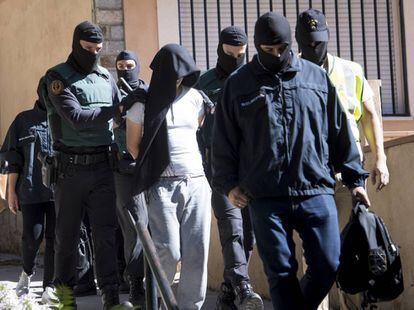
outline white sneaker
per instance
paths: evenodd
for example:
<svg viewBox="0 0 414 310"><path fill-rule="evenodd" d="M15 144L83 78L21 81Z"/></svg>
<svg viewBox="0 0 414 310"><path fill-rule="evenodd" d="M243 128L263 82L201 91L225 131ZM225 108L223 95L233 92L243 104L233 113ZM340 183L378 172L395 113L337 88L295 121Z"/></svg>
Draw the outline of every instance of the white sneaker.
<svg viewBox="0 0 414 310"><path fill-rule="evenodd" d="M29 293L29 289L32 275L27 275L23 270L16 286L16 294L19 298L21 296Z"/></svg>
<svg viewBox="0 0 414 310"><path fill-rule="evenodd" d="M47 287L46 287L42 294L41 300L43 304L53 304L58 298L57 299L55 288L49 286Z"/></svg>

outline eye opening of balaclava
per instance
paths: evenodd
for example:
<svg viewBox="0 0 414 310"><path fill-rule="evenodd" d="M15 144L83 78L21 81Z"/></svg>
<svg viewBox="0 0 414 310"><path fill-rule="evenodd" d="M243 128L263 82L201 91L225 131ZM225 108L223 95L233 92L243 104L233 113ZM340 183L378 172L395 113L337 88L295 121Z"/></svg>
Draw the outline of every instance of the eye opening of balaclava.
<svg viewBox="0 0 414 310"><path fill-rule="evenodd" d="M140 64L137 56L134 52L127 50L122 50L118 55L116 59L116 67L118 79L123 78L124 78L126 82L130 85L132 89L134 89L139 86L139 82ZM121 60L132 60L135 62L135 66L133 69L127 70L119 70L117 66L117 62ZM122 88L122 84L120 84L121 86Z"/></svg>
<svg viewBox="0 0 414 310"><path fill-rule="evenodd" d="M329 29L328 29L325 15L320 11L313 9L309 9L300 14L297 20L295 35L302 58L312 62L320 66L326 61L329 36Z"/></svg>
<svg viewBox="0 0 414 310"><path fill-rule="evenodd" d="M74 32L73 37L72 48L72 52L69 58L70 63L74 65L75 67L80 73L87 74L91 73L92 71L96 69L99 58L99 53L95 54L88 51L83 48L80 43L80 40L82 40L94 43L103 43L103 35L102 31L100 27L88 21L84 21L76 26Z"/></svg>
<svg viewBox="0 0 414 310"><path fill-rule="evenodd" d="M274 74L285 71L289 65L291 60L291 50L292 42L290 25L286 18L281 14L273 12L268 12L259 17L255 24L254 41L258 54L258 58L263 67ZM276 56L266 52L261 47L261 45L271 45L282 44L280 43L286 44L286 48L280 56Z"/></svg>
<svg viewBox="0 0 414 310"><path fill-rule="evenodd" d="M248 41L246 33L240 28L236 26L230 26L223 29L220 34L218 47L217 48L217 53L218 57L216 67L217 72L220 79L226 78L234 71L243 65L245 56L236 58L225 53L223 48L223 44L226 44L234 46L242 46L247 45Z"/></svg>

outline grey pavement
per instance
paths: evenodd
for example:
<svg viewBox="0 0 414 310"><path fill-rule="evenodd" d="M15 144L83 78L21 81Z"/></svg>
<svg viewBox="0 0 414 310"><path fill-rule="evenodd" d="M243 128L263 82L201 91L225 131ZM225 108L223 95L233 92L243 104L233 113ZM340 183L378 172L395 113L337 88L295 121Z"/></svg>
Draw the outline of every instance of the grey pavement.
<svg viewBox="0 0 414 310"><path fill-rule="evenodd" d="M0 284L6 285L9 290L14 290L21 272L21 262L18 256L4 254L0 254ZM86 297L81 297L77 298L78 310L90 310L101 309L101 303L100 296L88 296ZM36 272L32 279L30 295L31 297L40 302L42 291L42 276L43 270L40 264ZM217 292L212 291L208 291L206 299L202 309L205 310L213 310L217 296ZM265 305L264 309L267 310L273 309L269 300L264 300ZM121 302L127 300L127 294L121 294L120 297Z"/></svg>

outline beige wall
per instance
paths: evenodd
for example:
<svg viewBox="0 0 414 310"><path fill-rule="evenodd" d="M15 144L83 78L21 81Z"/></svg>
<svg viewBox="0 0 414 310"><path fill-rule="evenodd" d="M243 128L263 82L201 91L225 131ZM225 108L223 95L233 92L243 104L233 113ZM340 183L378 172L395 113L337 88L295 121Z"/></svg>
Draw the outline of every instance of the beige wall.
<svg viewBox="0 0 414 310"><path fill-rule="evenodd" d="M60 62L65 61L71 48L72 37L74 26L84 20L92 18L92 0L2 0L0 4L0 87L1 96L0 101L0 137L2 141L7 129L17 113L32 106L36 98L36 90L38 81L48 68Z"/></svg>
<svg viewBox="0 0 414 310"><path fill-rule="evenodd" d="M141 78L148 82L150 81L151 73L149 66L152 60L159 48L168 43L179 43L178 9L176 0L147 0L143 1L129 0L124 0L124 12L125 40L126 48L136 52L141 62Z"/></svg>
<svg viewBox="0 0 414 310"><path fill-rule="evenodd" d="M2 0L0 4L0 93L0 139L2 143L8 127L18 113L32 107L37 97L36 90L39 79L48 68L60 62L65 61L71 49L73 30L77 23L86 20L90 20L92 16L92 0ZM21 218L13 215L6 210L0 214L0 251L19 252Z"/></svg>
<svg viewBox="0 0 414 310"><path fill-rule="evenodd" d="M177 0L157 0L158 10L158 22L159 46L161 47L168 43L175 43L179 44L179 23L178 8L178 4Z"/></svg>
<svg viewBox="0 0 414 310"><path fill-rule="evenodd" d="M124 17L125 39L126 48L137 53L141 64L141 78L148 82L149 82L151 74L149 66L153 58L159 47L158 36L157 0L151 0L140 1L132 0L124 0Z"/></svg>
<svg viewBox="0 0 414 310"><path fill-rule="evenodd" d="M404 275L405 291L401 297L393 303L384 303L379 309L405 309L409 310L414 309L414 235L413 231L414 209L414 159L414 136L411 136L392 141L386 142L386 153L389 171L390 171L390 184L377 194L374 188L369 183L369 195L372 205L372 210L382 217L390 231L392 237L397 244L401 247L401 251ZM372 168L373 164L373 157L371 153L368 153L366 164L367 169Z"/></svg>

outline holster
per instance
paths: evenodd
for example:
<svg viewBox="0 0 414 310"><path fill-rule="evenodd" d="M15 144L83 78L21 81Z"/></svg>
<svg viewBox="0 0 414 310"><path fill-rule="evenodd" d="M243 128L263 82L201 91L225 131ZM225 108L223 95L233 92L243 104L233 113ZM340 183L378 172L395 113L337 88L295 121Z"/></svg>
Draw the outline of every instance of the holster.
<svg viewBox="0 0 414 310"><path fill-rule="evenodd" d="M112 171L116 171L118 170L119 156L119 149L117 145L118 144L113 143L110 145L108 157L110 168L111 166Z"/></svg>
<svg viewBox="0 0 414 310"><path fill-rule="evenodd" d="M40 161L42 165L41 171L42 173L42 182L44 186L52 190L53 190L56 184L58 176L58 161L56 157L51 155L40 152L38 154L38 158Z"/></svg>

